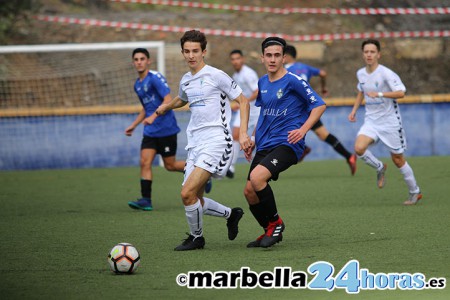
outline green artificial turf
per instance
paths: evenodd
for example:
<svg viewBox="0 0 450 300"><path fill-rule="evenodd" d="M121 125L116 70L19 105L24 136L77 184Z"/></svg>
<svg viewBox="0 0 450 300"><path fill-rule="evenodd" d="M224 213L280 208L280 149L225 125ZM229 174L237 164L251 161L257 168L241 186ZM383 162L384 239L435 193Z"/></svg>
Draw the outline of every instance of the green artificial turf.
<svg viewBox="0 0 450 300"><path fill-rule="evenodd" d="M293 271L307 271L308 266L319 261L328 261L338 271L350 260L355 259L372 273L422 273L427 277L450 277L450 157L408 158L424 196L418 205L410 207L402 206L408 192L400 173L388 159L384 159L388 164L386 187L381 190L376 187L376 172L359 161L357 174L352 177L344 160L306 162L292 167L281 175L279 181L270 183L276 196L279 212L286 225L283 242L268 249L247 249L246 244L262 233L247 206L242 193L249 165L239 165L234 179L215 180L210 197L231 207L241 206L245 212L238 237L233 241L227 240L226 220L209 216L204 217L205 250L176 252L172 249L180 243L188 229L180 196L182 173L169 173L160 167L154 167L153 198L154 210L150 212L136 211L129 208L126 203L139 197L139 168L25 171L0 172L0 232L1 236L0 293L3 299L273 299L347 299L450 299L450 289L414 291L391 290L371 291L363 290L357 295L348 295L345 290L323 291L303 289L190 289L178 286L176 280L178 274L193 271L238 271L242 267L250 267L254 272L273 271L274 267L291 267ZM142 259L140 268L135 275L115 275L110 272L106 258L110 249L118 242L130 242L138 248ZM314 277L309 273L308 281Z"/></svg>

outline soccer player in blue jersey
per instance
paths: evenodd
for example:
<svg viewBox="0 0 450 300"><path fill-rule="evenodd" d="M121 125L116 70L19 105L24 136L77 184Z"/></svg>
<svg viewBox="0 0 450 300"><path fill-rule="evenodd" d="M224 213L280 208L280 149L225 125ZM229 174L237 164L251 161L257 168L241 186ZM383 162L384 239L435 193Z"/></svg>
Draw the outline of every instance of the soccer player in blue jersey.
<svg viewBox="0 0 450 300"><path fill-rule="evenodd" d="M297 56L297 52L295 47L291 45L287 45L285 52L286 54L285 63L286 63L285 67L288 71L301 77L306 81L309 82L312 76L319 76L321 80L322 95L327 96L328 92L326 85L326 71L296 61ZM329 132L319 119L311 128L319 139L329 144L336 152L345 157L351 171L351 174L354 175L356 171L356 163L357 159L355 154L350 153L334 135ZM310 148L306 146L305 156L310 152Z"/></svg>
<svg viewBox="0 0 450 300"><path fill-rule="evenodd" d="M141 209L145 211L150 211L153 209L152 202L152 164L154 159L157 154L161 154L165 168L169 171L177 171L182 172L186 161L177 161L175 156L177 148L177 135L180 130L177 124L173 111L171 111L163 116L157 117L155 111L160 104L170 102L172 99L170 95L170 89L163 75L157 72L150 71L151 61L149 51L143 48L138 48L133 51L132 56L133 64L139 76L135 82L134 89L143 107L139 114L130 126L125 129L125 134L130 137L135 129L142 121L145 125L141 147L140 161L141 173L141 198L136 201L127 202L129 206L134 209Z"/></svg>
<svg viewBox="0 0 450 300"><path fill-rule="evenodd" d="M305 135L320 118L326 108L324 101L310 86L303 78L289 72L284 68L285 50L286 44L285 40L277 37L269 37L263 41L261 59L268 73L260 78L258 84L258 94L255 105L261 108L255 134L256 152L251 165L244 192L252 214L264 230L264 234L248 244L247 247L269 247L281 241L285 225L278 213L274 195L268 181L277 180L280 173L298 162L305 149ZM251 160L251 149L244 151L247 159Z"/></svg>

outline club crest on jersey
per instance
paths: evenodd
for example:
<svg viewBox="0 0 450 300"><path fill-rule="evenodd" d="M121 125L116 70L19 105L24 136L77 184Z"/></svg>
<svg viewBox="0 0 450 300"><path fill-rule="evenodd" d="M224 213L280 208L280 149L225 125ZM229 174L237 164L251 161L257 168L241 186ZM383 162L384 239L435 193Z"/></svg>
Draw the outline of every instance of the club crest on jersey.
<svg viewBox="0 0 450 300"><path fill-rule="evenodd" d="M278 100L279 99L283 96L283 92L282 89L279 89L276 95L277 95Z"/></svg>

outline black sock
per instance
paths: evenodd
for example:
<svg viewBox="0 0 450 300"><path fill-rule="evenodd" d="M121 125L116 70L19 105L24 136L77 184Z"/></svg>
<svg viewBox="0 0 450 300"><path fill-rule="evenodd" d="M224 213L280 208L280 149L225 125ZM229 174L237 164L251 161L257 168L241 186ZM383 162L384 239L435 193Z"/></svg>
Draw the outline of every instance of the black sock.
<svg viewBox="0 0 450 300"><path fill-rule="evenodd" d="M351 155L351 153L347 151L347 150L334 135L330 134L326 137L325 142L327 143L333 147L336 152L337 152L347 159L347 160L350 159Z"/></svg>
<svg viewBox="0 0 450 300"><path fill-rule="evenodd" d="M151 198L151 192L152 180L149 180L141 179L140 183L141 185L141 194L143 198Z"/></svg>
<svg viewBox="0 0 450 300"><path fill-rule="evenodd" d="M268 217L270 222L274 222L278 220L278 214L275 200L273 192L269 184L267 184L265 188L260 191L255 191L257 195L260 200L260 204L262 205L265 212Z"/></svg>
<svg viewBox="0 0 450 300"><path fill-rule="evenodd" d="M267 229L269 220L264 209L263 205L260 204L262 203L260 203L253 205L249 205L249 208L255 218L258 222L262 228Z"/></svg>

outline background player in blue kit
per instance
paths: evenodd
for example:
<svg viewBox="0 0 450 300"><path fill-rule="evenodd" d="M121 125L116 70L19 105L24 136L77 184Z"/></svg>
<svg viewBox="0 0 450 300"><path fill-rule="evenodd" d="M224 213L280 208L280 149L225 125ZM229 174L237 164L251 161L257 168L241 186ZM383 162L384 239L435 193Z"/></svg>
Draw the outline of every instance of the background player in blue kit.
<svg viewBox="0 0 450 300"><path fill-rule="evenodd" d="M296 61L297 55L296 47L287 44L285 52L286 55L285 60L285 68L290 72L302 77L305 81L309 82L312 76L319 76L321 80L321 84L322 96L328 96L328 91L326 87L326 71ZM329 144L336 152L345 157L350 168L352 176L356 171L356 163L357 159L355 154L350 153L334 135L329 132L319 119L311 128L319 139ZM304 154L302 158L312 150L306 146Z"/></svg>
<svg viewBox="0 0 450 300"><path fill-rule="evenodd" d="M280 173L298 162L305 148L305 135L320 118L326 108L324 101L309 85L307 81L298 76L288 72L283 66L285 55L286 40L276 37L269 37L262 42L262 55L261 59L268 73L260 78L258 84L258 94L255 105L261 107L260 113L255 134L256 153L251 165L244 192L252 214L264 230L264 234L248 244L247 247L269 247L281 241L285 225L278 213L274 195L268 181L277 180ZM247 150L245 154L247 159L251 159L251 151Z"/></svg>
<svg viewBox="0 0 450 300"><path fill-rule="evenodd" d="M135 82L134 89L143 107L141 111L132 124L126 128L125 133L127 136L131 136L135 128L142 122L145 124L140 154L141 178L140 182L141 188L141 198L136 201L131 201L127 203L131 208L149 211L153 209L151 197L152 185L152 164L154 159L157 154L161 154L165 168L169 171L177 171L182 172L186 161L177 161L175 157L177 146L177 133L181 131L177 124L173 111L157 118L155 111L163 102L166 103L171 101L170 90L165 78L158 72L150 71L150 66L151 62L148 50L141 48L136 48L132 54L133 64L139 76Z"/></svg>

